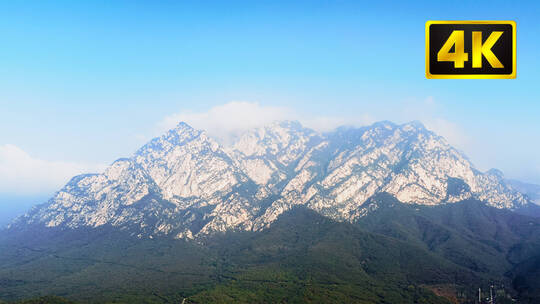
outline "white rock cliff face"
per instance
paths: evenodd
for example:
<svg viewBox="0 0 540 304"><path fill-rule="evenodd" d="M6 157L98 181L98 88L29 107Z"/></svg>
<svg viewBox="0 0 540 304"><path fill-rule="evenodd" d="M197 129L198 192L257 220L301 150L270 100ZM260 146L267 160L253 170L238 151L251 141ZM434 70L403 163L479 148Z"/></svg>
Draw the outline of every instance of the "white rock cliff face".
<svg viewBox="0 0 540 304"><path fill-rule="evenodd" d="M227 230L259 230L269 226L284 212L296 205L303 205L333 219L353 222L373 210L377 206L363 204L373 195L385 191L404 203L434 205L476 199L498 208L514 209L529 203L528 199L507 185L500 175L480 172L459 152L447 144L444 139L427 130L418 122L399 125L384 121L362 128L340 128L333 132L322 134L302 127L299 123L285 121L247 132L230 147L223 147L204 133L182 123L162 136L154 139L140 149L130 158L117 160L102 174L76 176L46 203L36 207L9 225L13 229L34 225L69 228L111 226L130 231L140 237L170 235L180 238L191 238Z"/></svg>

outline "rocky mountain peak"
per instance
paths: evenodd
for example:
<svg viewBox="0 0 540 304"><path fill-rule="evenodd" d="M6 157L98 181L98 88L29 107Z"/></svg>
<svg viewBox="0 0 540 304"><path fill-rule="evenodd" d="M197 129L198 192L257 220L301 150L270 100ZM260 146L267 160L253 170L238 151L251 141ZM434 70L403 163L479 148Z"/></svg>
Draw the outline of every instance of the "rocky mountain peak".
<svg viewBox="0 0 540 304"><path fill-rule="evenodd" d="M504 174L501 170L494 168L492 168L486 172L487 174L495 176L500 179L504 179Z"/></svg>
<svg viewBox="0 0 540 304"><path fill-rule="evenodd" d="M283 149L291 148L299 142L297 141L305 141L312 137L317 136L316 132L310 129L304 128L298 121L277 121L272 124L249 131L238 138L233 144L232 149L237 151L247 156L256 155L277 154Z"/></svg>
<svg viewBox="0 0 540 304"><path fill-rule="evenodd" d="M414 120L416 121L413 121L400 125L400 128L406 131L410 131L412 130L424 132L428 131L424 125L420 121Z"/></svg>

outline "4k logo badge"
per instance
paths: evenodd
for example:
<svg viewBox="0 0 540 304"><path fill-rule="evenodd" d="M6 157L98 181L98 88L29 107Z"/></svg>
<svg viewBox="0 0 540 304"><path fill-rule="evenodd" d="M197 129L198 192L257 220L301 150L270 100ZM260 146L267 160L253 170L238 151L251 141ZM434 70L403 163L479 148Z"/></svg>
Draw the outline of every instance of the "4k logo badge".
<svg viewBox="0 0 540 304"><path fill-rule="evenodd" d="M426 78L431 79L509 79L516 78L516 23L512 21L427 21L426 26Z"/></svg>

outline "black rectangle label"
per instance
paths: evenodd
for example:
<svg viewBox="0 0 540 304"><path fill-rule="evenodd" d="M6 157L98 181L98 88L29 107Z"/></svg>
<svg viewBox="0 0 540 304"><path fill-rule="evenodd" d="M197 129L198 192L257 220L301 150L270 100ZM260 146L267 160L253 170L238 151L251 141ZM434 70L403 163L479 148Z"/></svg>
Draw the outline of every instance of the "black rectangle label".
<svg viewBox="0 0 540 304"><path fill-rule="evenodd" d="M476 78L516 78L516 26L514 21L427 21L426 26L426 77L431 79L436 78L463 78L467 79Z"/></svg>

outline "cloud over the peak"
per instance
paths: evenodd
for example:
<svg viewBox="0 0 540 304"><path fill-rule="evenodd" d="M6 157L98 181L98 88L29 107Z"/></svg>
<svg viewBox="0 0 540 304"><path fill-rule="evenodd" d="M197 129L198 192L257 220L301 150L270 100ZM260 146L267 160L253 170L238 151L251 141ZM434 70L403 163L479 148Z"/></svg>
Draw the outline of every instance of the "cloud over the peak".
<svg viewBox="0 0 540 304"><path fill-rule="evenodd" d="M9 194L32 195L50 193L59 189L72 177L79 174L102 171L105 167L102 165L59 161L48 161L33 157L22 149L12 144L0 145L0 193Z"/></svg>
<svg viewBox="0 0 540 304"><path fill-rule="evenodd" d="M461 150L465 150L470 144L471 139L467 135L465 131L461 129L458 125L445 119L441 118L432 118L430 119L425 119L424 122L425 126L437 134L443 137L453 146Z"/></svg>
<svg viewBox="0 0 540 304"><path fill-rule="evenodd" d="M244 102L234 101L221 105L215 106L204 112L182 111L178 113L167 116L158 124L159 133L172 128L181 121L188 123L194 128L204 130L210 135L223 142L228 143L235 137L247 130L266 125L276 121L285 120L297 120L305 126L320 131L328 131L343 125L363 125L374 121L367 115L359 115L353 119L349 118L301 114L288 107L267 106L254 102Z"/></svg>
<svg viewBox="0 0 540 304"><path fill-rule="evenodd" d="M431 95L424 99L410 100L404 102L401 109L395 111L399 113L397 118L402 121L419 120L430 130L443 137L453 146L461 150L467 150L467 147L470 146L470 139L466 132L457 124L445 118L445 111L442 107Z"/></svg>
<svg viewBox="0 0 540 304"><path fill-rule="evenodd" d="M168 116L159 123L160 132L174 127L179 122L185 122L197 129L201 129L207 131L210 135L225 141L229 140L233 137L244 131L271 123L277 120L289 120L294 119L294 115L288 108L271 106L262 106L257 103L243 102L230 102L223 105L215 106L204 112L183 111Z"/></svg>
<svg viewBox="0 0 540 304"><path fill-rule="evenodd" d="M334 116L323 113L307 114L289 107L284 107L264 105L256 102L235 101L215 106L205 111L196 112L185 110L168 116L158 123L157 133L161 134L167 130L173 128L181 121L185 122L197 129L205 130L211 136L228 145L235 137L248 130L270 124L275 121L286 120L297 120L304 126L321 132L330 131L337 127L346 125L356 127L371 124L378 120L390 119L397 123L403 123L415 120L419 120L429 129L442 136L453 146L471 155L471 139L461 126L445 118L444 111L441 106L432 96L422 99L405 100L387 113L379 114L377 119L369 113L350 113Z"/></svg>

